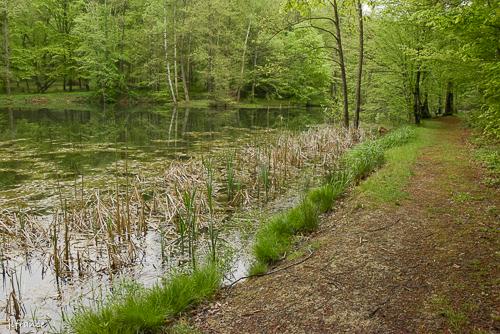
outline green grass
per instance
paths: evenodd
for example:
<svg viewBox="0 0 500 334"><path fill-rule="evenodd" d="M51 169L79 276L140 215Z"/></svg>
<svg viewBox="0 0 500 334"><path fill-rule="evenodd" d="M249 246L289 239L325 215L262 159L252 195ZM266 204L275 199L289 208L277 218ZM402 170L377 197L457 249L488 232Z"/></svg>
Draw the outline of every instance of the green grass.
<svg viewBox="0 0 500 334"><path fill-rule="evenodd" d="M317 209L322 213L329 211L332 208L335 201L337 199L341 196L346 189L347 183L342 181L341 179L337 179L320 187L313 189L309 191L306 197L319 208Z"/></svg>
<svg viewBox="0 0 500 334"><path fill-rule="evenodd" d="M420 128L416 129L411 129L414 139L409 143L406 136L402 136L395 131L394 137L399 137L407 143L403 146L398 146L394 145L393 140L389 135L380 140L388 148L385 152L385 167L377 172L368 179L361 183L357 191L375 203L396 203L407 196L407 193L403 190L412 175L412 168L422 147L431 145L434 130L427 128Z"/></svg>
<svg viewBox="0 0 500 334"><path fill-rule="evenodd" d="M487 172L483 182L491 186L496 186L500 185L500 147L499 143L495 143L490 141L486 138L482 137L475 137L473 141L475 145L474 157L478 162L486 168Z"/></svg>
<svg viewBox="0 0 500 334"><path fill-rule="evenodd" d="M0 108L5 108L36 109L42 108L55 109L59 109L70 108L76 110L86 110L89 106L92 100L93 92L86 92L77 91L73 92L58 92L39 94L13 94L9 96L5 95L0 95Z"/></svg>
<svg viewBox="0 0 500 334"><path fill-rule="evenodd" d="M296 233L306 233L314 231L319 223L319 214L326 212L332 208L336 200L347 190L350 185L363 179L385 162L384 150L395 150L397 146L407 144L417 136L414 129L410 127L403 127L379 139L362 143L346 153L341 159L341 169L333 172L327 177L327 183L320 187L310 190L300 204L284 213L274 216L261 225L256 235L253 251L256 260L250 270L251 275L260 274L266 271L269 265L280 260L290 251Z"/></svg>
<svg viewBox="0 0 500 334"><path fill-rule="evenodd" d="M384 151L382 145L377 141L368 141L357 146L346 153L341 162L344 170L348 171L351 176L351 181L357 181L366 177L377 167L383 164L384 160Z"/></svg>
<svg viewBox="0 0 500 334"><path fill-rule="evenodd" d="M214 265L210 264L189 274L176 274L169 280L156 285L151 288L134 287L122 290L110 298L107 302L94 308L84 308L78 311L69 323L71 331L78 334L105 333L121 333L128 334L157 332L163 328L167 320L176 316L187 309L212 296L220 287L222 276L218 268Z"/></svg>
<svg viewBox="0 0 500 334"><path fill-rule="evenodd" d="M466 325L467 325L469 321L466 310L468 305L464 305L465 307L461 309L453 307L450 302L446 297L437 296L431 299L431 304L435 312L437 313L445 319L449 327L455 332L461 332Z"/></svg>

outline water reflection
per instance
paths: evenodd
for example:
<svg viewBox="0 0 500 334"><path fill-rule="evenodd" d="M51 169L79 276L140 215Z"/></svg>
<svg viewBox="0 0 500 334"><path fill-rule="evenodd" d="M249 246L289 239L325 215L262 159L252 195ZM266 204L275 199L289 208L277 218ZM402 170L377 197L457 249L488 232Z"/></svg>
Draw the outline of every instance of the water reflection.
<svg viewBox="0 0 500 334"><path fill-rule="evenodd" d="M219 144L213 142L225 142L229 144L236 138L243 136L251 136L252 130L260 128L277 128L281 127L298 128L321 121L321 113L298 109L243 109L223 110L176 108L169 110L157 110L141 108L121 109L108 107L107 109L77 110L17 110L10 109L0 110L0 169L3 181L0 181L0 190L14 187L31 179L50 178L56 175L66 178L81 174L91 174L100 173L115 162L124 158L123 150L127 147L129 159L145 163L161 158L175 159Z"/></svg>

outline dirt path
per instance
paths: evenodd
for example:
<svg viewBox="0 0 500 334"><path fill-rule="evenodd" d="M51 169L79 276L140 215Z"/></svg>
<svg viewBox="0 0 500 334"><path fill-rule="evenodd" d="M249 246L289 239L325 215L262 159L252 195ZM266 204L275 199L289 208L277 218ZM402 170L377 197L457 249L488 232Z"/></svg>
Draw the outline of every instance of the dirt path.
<svg viewBox="0 0 500 334"><path fill-rule="evenodd" d="M274 274L249 280L230 289L223 290L216 301L195 311L190 321L203 333L487 333L500 332L499 265L498 211L500 199L499 190L481 185L482 170L472 162L469 148L466 143L466 132L455 118L439 120L440 128L434 131L435 143L423 148L412 170L413 174L405 188L409 195L397 203L375 203L366 196L354 195L347 199L335 212L324 217L321 229L303 243L315 249L313 255L305 262ZM298 260L289 260L279 265L283 267Z"/></svg>

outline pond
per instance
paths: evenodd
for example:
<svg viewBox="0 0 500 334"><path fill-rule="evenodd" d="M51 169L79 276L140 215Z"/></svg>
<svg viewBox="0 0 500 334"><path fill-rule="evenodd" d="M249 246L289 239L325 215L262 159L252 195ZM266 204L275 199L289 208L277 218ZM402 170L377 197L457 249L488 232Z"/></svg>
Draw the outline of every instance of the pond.
<svg viewBox="0 0 500 334"><path fill-rule="evenodd" d="M0 267L3 283L0 287L0 319L27 319L41 321L40 332L57 331L62 320L73 312L74 305L85 305L101 299L123 277L149 286L172 269L189 262L189 256L184 254L184 238L179 239L179 218L187 213L186 194L196 195L200 234L206 234L207 227L204 221L208 215L203 193L205 186L201 179L205 172L220 175L219 179L214 181L218 202L210 217L226 227L220 229L218 249L232 256L229 281L245 274L247 260L233 254L240 252L248 238L241 227L231 229L236 223L228 223L239 216L237 207L274 198L285 191L288 176L302 165L303 148L312 143L311 138L301 137L302 147L295 148L282 134L298 135L312 126L325 122L322 109L279 108L218 110L186 108L169 109L109 107L105 109L71 110L0 110L0 236L2 243L0 251ZM209 247L204 244L188 250L197 254L206 253ZM278 168L278 160L282 153L290 165ZM331 144L325 131L321 138L315 133L315 140ZM171 211L174 204L182 208ZM315 157L323 156L319 149ZM255 212L262 212L257 204ZM276 143L270 149L269 142Z"/></svg>

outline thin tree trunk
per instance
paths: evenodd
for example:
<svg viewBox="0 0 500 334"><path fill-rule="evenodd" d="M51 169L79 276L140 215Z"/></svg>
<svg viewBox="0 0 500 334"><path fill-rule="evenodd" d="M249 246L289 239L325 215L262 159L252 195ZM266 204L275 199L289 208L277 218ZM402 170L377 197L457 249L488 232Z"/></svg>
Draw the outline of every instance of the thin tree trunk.
<svg viewBox="0 0 500 334"><path fill-rule="evenodd" d="M359 127L359 122L361 107L361 96L362 78L364 55L364 35L363 18L362 5L360 0L358 0L357 3L358 16L359 26L359 58L357 78L356 93L356 106L354 122L354 126L357 130Z"/></svg>
<svg viewBox="0 0 500 334"><path fill-rule="evenodd" d="M420 124L420 82L421 72L419 67L416 74L416 79L415 83L414 92L413 110L414 112L415 124Z"/></svg>
<svg viewBox="0 0 500 334"><path fill-rule="evenodd" d="M242 57L241 69L240 74L240 81L238 86L237 95L237 102L239 102L241 97L241 91L243 83L244 73L245 67L245 63L247 48L250 33L251 25L251 21L249 20L248 26L245 39Z"/></svg>
<svg viewBox="0 0 500 334"><path fill-rule="evenodd" d="M183 59L181 56L180 67L182 80L183 84L184 96L185 101L188 102L190 101L189 92L189 90L186 77L185 68L183 60Z"/></svg>
<svg viewBox="0 0 500 334"><path fill-rule="evenodd" d="M174 1L173 16L173 36L174 42L173 40L174 48L174 83L176 95L178 97L179 95L178 80L178 76L177 55L177 44L176 23L176 11L177 1Z"/></svg>
<svg viewBox="0 0 500 334"><path fill-rule="evenodd" d="M441 115L442 111L442 100L441 93L438 98L438 104L437 115Z"/></svg>
<svg viewBox="0 0 500 334"><path fill-rule="evenodd" d="M445 111L444 115L452 115L454 110L453 107L454 100L453 91L453 84L450 80L447 85L446 100L445 107Z"/></svg>
<svg viewBox="0 0 500 334"><path fill-rule="evenodd" d="M253 72L252 89L251 93L252 99L252 103L255 99L255 95L256 81L256 77L255 72L257 64L258 51L256 50L255 50L253 62Z"/></svg>
<svg viewBox="0 0 500 334"><path fill-rule="evenodd" d="M172 82L171 77L170 65L168 57L168 51L167 30L167 1L165 1L164 6L164 34L163 38L164 46L164 56L166 64L167 74L167 80L172 98L174 104L177 104L177 98L175 94L174 89Z"/></svg>
<svg viewBox="0 0 500 334"><path fill-rule="evenodd" d="M341 71L341 75L343 98L343 124L345 128L349 128L349 117L348 96L348 92L346 72L346 68L344 58L344 54L342 45L340 21L338 11L338 7L337 0L333 0L332 4L334 13L334 23L336 30L336 34L337 50L339 58L339 63Z"/></svg>
<svg viewBox="0 0 500 334"><path fill-rule="evenodd" d="M7 95L11 94L10 71L10 56L9 39L9 35L8 12L8 0L4 0L3 17L3 34L4 46L5 68L5 87Z"/></svg>

